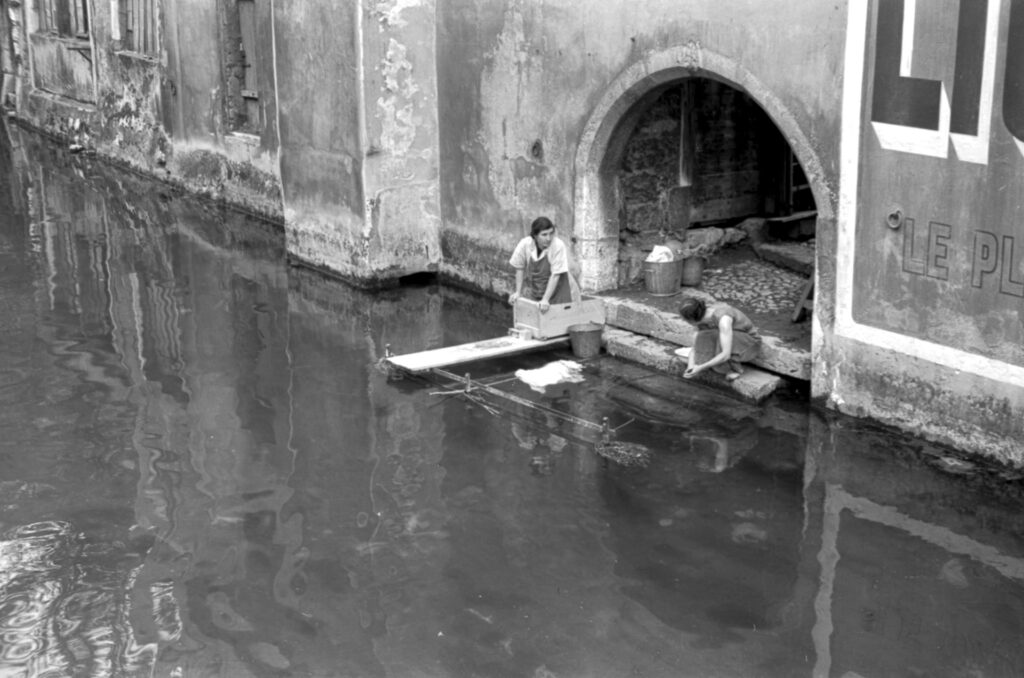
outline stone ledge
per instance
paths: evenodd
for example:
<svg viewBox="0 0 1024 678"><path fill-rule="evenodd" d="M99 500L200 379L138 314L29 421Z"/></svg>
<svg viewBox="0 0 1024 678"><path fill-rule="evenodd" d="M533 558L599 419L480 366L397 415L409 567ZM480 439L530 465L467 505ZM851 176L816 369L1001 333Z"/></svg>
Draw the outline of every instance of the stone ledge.
<svg viewBox="0 0 1024 678"><path fill-rule="evenodd" d="M680 378L685 370L686 361L673 353L678 347L674 344L620 329L606 326L603 335L603 342L608 355L635 362ZM767 398L778 388L784 384L783 378L752 367L748 367L740 377L730 383L716 373L704 373L695 377L693 381L715 388L732 392L754 402L760 402Z"/></svg>
<svg viewBox="0 0 1024 678"><path fill-rule="evenodd" d="M754 246L754 251L763 260L793 271L806 277L812 276L814 272L815 249L799 243L761 243Z"/></svg>
<svg viewBox="0 0 1024 678"><path fill-rule="evenodd" d="M659 310L633 300L611 296L602 296L605 303L606 325L623 330L680 346L692 346L696 332L695 328L684 320L676 313ZM777 337L764 335L761 354L752 364L768 371L795 379L811 381L811 357L809 352L786 343Z"/></svg>

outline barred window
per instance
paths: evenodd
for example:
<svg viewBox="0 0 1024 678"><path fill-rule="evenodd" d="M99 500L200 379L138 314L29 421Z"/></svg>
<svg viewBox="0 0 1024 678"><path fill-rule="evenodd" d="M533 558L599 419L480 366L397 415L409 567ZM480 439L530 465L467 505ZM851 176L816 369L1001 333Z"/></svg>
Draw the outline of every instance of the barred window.
<svg viewBox="0 0 1024 678"><path fill-rule="evenodd" d="M118 0L119 9L118 14L118 21L120 29L120 39L125 50L154 56L158 51L157 31L158 21L158 13L157 0Z"/></svg>
<svg viewBox="0 0 1024 678"><path fill-rule="evenodd" d="M72 38L89 39L89 13L88 8L89 0L37 0L36 5L39 27L41 31Z"/></svg>

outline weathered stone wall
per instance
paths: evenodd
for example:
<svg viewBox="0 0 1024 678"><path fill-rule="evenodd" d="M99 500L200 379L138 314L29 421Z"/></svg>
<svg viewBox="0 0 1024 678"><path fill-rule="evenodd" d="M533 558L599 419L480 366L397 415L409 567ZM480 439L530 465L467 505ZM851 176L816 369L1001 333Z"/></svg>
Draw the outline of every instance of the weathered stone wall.
<svg viewBox="0 0 1024 678"><path fill-rule="evenodd" d="M960 13L944 12L937 5L918 6L913 45L903 45L904 3L851 4L844 84L846 101L855 102L842 111L844 147L842 171L845 189L835 244L828 243L819 256L819 280L823 266L835 266L835 316L821 315L823 349L815 366L822 377L815 390L841 411L877 419L989 457L1024 465L1024 264L1021 223L1024 218L1024 103L1019 85L1024 64L1015 54L1024 34L1017 8L964 4ZM957 92L947 118L941 109L955 81ZM910 56L915 65L908 79L901 69Z"/></svg>
<svg viewBox="0 0 1024 678"><path fill-rule="evenodd" d="M642 261L655 245L672 238L686 242L688 230L712 222L726 222L761 213L763 202L762 177L773 159L771 130L761 110L742 92L714 80L693 78L663 91L633 125L622 125L618 135L627 137L614 181L621 200L619 234L618 283L620 287L637 282L642 274ZM692 127L684 148L683 127L688 124ZM689 240L707 243L707 233ZM683 165L683 155L688 154L692 157ZM765 135L770 143L761 148ZM644 108L643 99L636 107ZM688 90L684 101L683 88Z"/></svg>
<svg viewBox="0 0 1024 678"><path fill-rule="evenodd" d="M25 122L83 150L90 151L210 197L226 201L273 219L282 216L276 157L277 141L272 59L266 58L260 63L261 81L268 85L260 101L266 108L259 136L235 136L224 106L225 75L222 69L221 36L229 32L228 16L219 8L230 0L214 3L203 0L166 0L155 5L162 10L155 22L157 43L149 53L134 52L124 39L124 29L111 11L111 3L90 3L90 39L75 41L41 32L32 3L27 7L25 33L30 43L33 70L22 69L19 75L22 92L17 114ZM272 45L268 8L259 18L263 45Z"/></svg>
<svg viewBox="0 0 1024 678"><path fill-rule="evenodd" d="M628 127L619 134L628 134L616 174L617 192L621 197L619 233L618 285L622 287L638 281L642 276L642 262L656 244L663 244L670 226L667 211L667 199L670 189L679 186L680 180L682 106L679 87L670 87L658 96L649 109L640 116L634 128Z"/></svg>
<svg viewBox="0 0 1024 678"><path fill-rule="evenodd" d="M277 3L278 48L277 67L282 76L279 92L282 126L281 163L289 252L298 259L364 285L386 284L405 274L436 269L441 256L439 240L437 115L433 1L407 2L388 0L350 4L340 11L333 2L298 1Z"/></svg>
<svg viewBox="0 0 1024 678"><path fill-rule="evenodd" d="M762 157L761 144L769 130L769 125L759 107L742 91L714 80L698 79L693 83L695 106L690 118L695 122L696 156L693 163L694 168L691 222L703 222L741 218L759 213L762 206L761 161L770 162L771 156Z"/></svg>
<svg viewBox="0 0 1024 678"><path fill-rule="evenodd" d="M349 270L363 254L352 235L362 230L364 194L362 180L363 158L360 70L361 58L357 7L351 4L332 10L327 3L293 0L275 3L276 59L279 71L289 75L278 82L278 103L281 125L280 168L289 250L302 260L335 271Z"/></svg>
<svg viewBox="0 0 1024 678"><path fill-rule="evenodd" d="M747 94L764 109L813 167L826 215L830 215L836 176L823 176L821 158L835 167L839 99L834 89L806 87L808 82L835 82L845 24L841 12L822 4L734 3L694 6L669 2L588 4L584 22L576 2L559 0L531 3L482 3L471 0L449 0L438 5L438 51L443 273L501 294L512 285L507 255L537 215L551 216L563 237L575 239L577 257L583 260L585 285L598 289L616 286L620 200L613 193L616 168L602 165L635 104L656 89L693 77L711 78Z"/></svg>
<svg viewBox="0 0 1024 678"><path fill-rule="evenodd" d="M361 283L380 284L417 271L437 271L450 280L502 295L511 289L510 251L537 215L551 216L581 262L584 287L601 290L617 285L623 198L620 159L646 102L684 81L715 81L716 90L696 102L697 119L711 120L713 112L746 107L751 116L719 115L699 146L688 219L700 222L766 196L755 184L758 126L741 127L761 110L807 174L817 208L812 392L840 410L877 418L978 453L1024 464L1024 360L1021 349L1024 276L1020 231L1024 158L1024 102L1019 85L1022 62L1011 48L1024 26L1011 3L966 4L960 14L917 3L914 70L911 80L901 75L903 2L820 3L612 1L589 3L581 14L579 0L365 0L360 3L296 0L257 3L261 125L259 134L238 134L238 116L230 104L238 67L220 37L231 34L225 0L165 0L160 5L160 49L150 56L127 54L117 43L109 3L91 3L93 75L66 44L55 45L29 22L22 43L33 50L34 80L22 69L18 116L75 144L198 191L267 214L284 216L291 256ZM670 152L650 157L656 193L669 192L668 210L681 209L669 180ZM651 202L646 187L632 203Z"/></svg>
<svg viewBox="0 0 1024 678"><path fill-rule="evenodd" d="M364 93L367 147L364 174L368 212L365 218L363 236L368 248L367 267L382 278L391 278L412 273L437 270L441 259L440 239L439 176L437 58L435 0L377 0L365 3L363 22Z"/></svg>
<svg viewBox="0 0 1024 678"><path fill-rule="evenodd" d="M626 144L621 165L617 173L623 202L621 231L642 235L663 230L667 226L663 202L663 197L669 189L679 185L681 118L682 113L679 87L671 87L662 94L640 119Z"/></svg>

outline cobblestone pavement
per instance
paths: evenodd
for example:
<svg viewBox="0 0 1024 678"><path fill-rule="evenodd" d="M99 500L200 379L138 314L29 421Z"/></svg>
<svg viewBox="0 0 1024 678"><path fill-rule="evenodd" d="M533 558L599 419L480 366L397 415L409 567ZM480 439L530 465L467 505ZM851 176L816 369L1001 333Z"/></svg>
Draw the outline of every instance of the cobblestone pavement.
<svg viewBox="0 0 1024 678"><path fill-rule="evenodd" d="M702 286L703 290L717 299L751 312L763 314L792 313L807 279L796 273L759 260L732 263L727 267L718 268L711 266L705 270Z"/></svg>
<svg viewBox="0 0 1024 678"><path fill-rule="evenodd" d="M677 313L681 295L694 294L708 300L712 299L732 304L748 315L763 334L774 336L799 346L810 348L811 323L807 316L799 323L791 322L795 308L808 278L792 270L760 259L749 246L742 245L724 249L711 258L706 267L699 288L683 287L676 296L653 296L645 291L643 283L619 290L618 294L629 297L641 303L665 312Z"/></svg>

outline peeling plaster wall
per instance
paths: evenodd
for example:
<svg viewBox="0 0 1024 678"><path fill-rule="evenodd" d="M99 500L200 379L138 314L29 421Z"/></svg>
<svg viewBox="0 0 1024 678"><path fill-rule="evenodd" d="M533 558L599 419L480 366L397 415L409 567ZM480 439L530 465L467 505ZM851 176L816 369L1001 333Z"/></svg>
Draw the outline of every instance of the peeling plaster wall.
<svg viewBox="0 0 1024 678"><path fill-rule="evenodd" d="M437 91L433 1L412 0L364 0L339 11L331 3L283 2L278 5L278 70L290 76L281 80L282 173L289 253L297 259L332 272L360 285L391 284L402 275L437 269L441 255L439 240Z"/></svg>
<svg viewBox="0 0 1024 678"><path fill-rule="evenodd" d="M364 213L362 171L360 68L359 4L346 2L340 9L334 3L305 0L277 0L274 5L275 14L277 71L289 75L279 79L278 99L281 141L280 162L288 253L312 265L344 273L362 268L368 247L361 237Z"/></svg>
<svg viewBox="0 0 1024 678"><path fill-rule="evenodd" d="M19 120L114 161L217 200L223 200L272 219L281 218L277 157L276 111L273 104L274 75L269 47L265 58L259 63L261 83L267 83L260 100L266 111L264 128L260 136L235 136L223 118L223 83L219 45L221 25L217 2L206 0L165 0L156 4L162 10L157 20L158 50L145 55L127 51L115 24L111 2L90 2L91 55L70 52L62 57L53 50L69 41L38 34L32 5L26 6L26 33L31 36L32 72L19 74L29 85L16 110ZM271 45L270 7L257 3L265 8L258 19L260 41ZM74 69L72 79L67 68L70 57L89 66Z"/></svg>
<svg viewBox="0 0 1024 678"><path fill-rule="evenodd" d="M579 193L584 171L598 172L607 140L632 103L660 84L692 75L715 78L747 92L770 115L799 153L818 159L818 203L826 218L819 230L829 231L835 203L840 67L845 21L844 6L827 3L770 3L747 1L700 3L613 1L587 4L585 13L574 0L484 2L480 0L441 0L438 5L438 44L443 273L502 295L511 288L512 278L506 258L536 215L551 216L565 238L575 236L577 257L615 262L602 248L617 247L617 239L595 234L605 226L581 222ZM613 271L601 280L616 280Z"/></svg>
<svg viewBox="0 0 1024 678"><path fill-rule="evenodd" d="M439 168L435 34L435 5L433 0L381 0L368 2L363 31L367 153L364 172L368 211L366 233L381 245L370 250L370 270L399 275L437 269L440 263L440 215L438 190Z"/></svg>

